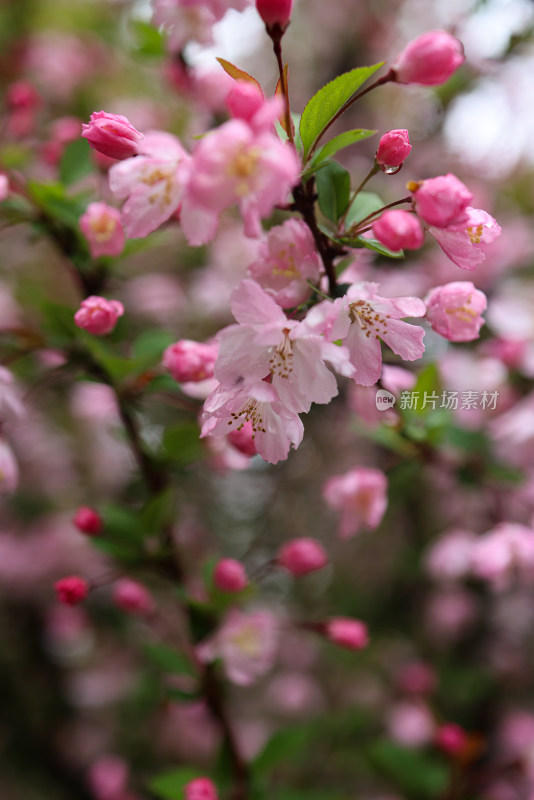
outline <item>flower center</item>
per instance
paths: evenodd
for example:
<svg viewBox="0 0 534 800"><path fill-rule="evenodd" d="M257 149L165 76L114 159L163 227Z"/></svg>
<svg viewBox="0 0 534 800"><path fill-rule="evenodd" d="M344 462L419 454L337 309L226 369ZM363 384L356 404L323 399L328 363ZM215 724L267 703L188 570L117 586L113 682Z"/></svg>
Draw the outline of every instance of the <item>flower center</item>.
<svg viewBox="0 0 534 800"><path fill-rule="evenodd" d="M238 152L228 166L227 171L228 176L236 180L235 192L240 197L244 197L252 191L251 183L256 169L260 154L260 150L253 147L247 150Z"/></svg>
<svg viewBox="0 0 534 800"><path fill-rule="evenodd" d="M470 226L465 229L469 237L471 244L478 244L481 242L484 228L483 224L479 224L476 227Z"/></svg>
<svg viewBox="0 0 534 800"><path fill-rule="evenodd" d="M263 417L257 401L251 398L238 412L231 412L231 418L228 422L228 425L233 425L239 423L234 430L241 431L247 422L251 423L253 432L252 437L254 439L256 433L261 432L266 433Z"/></svg>
<svg viewBox="0 0 534 800"><path fill-rule="evenodd" d="M373 333L377 339L385 333L387 329L387 319L381 315L368 303L363 300L359 300L349 304L349 316L351 323L358 322L363 331L368 339Z"/></svg>
<svg viewBox="0 0 534 800"><path fill-rule="evenodd" d="M104 214L99 217L91 221L90 226L95 239L99 242L107 241L111 238L115 230L116 222L112 217L106 214Z"/></svg>
<svg viewBox="0 0 534 800"><path fill-rule="evenodd" d="M276 375L281 378L285 379L289 378L293 370L293 354L291 342L289 335L290 329L287 328L283 330L284 338L273 353L269 360L270 372L272 376Z"/></svg>

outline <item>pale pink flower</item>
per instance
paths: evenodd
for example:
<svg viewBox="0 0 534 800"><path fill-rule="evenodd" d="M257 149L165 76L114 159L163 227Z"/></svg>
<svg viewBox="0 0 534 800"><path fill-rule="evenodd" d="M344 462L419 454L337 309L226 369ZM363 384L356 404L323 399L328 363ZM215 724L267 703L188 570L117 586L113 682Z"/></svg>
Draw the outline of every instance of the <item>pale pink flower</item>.
<svg viewBox="0 0 534 800"><path fill-rule="evenodd" d="M428 707L424 703L413 701L402 701L394 705L388 712L387 724L389 736L398 743L406 747L417 748L426 744L433 738L435 729L435 722Z"/></svg>
<svg viewBox="0 0 534 800"><path fill-rule="evenodd" d="M534 530L519 524L503 522L490 531L479 537L473 545L471 553L471 569L474 575L486 581L496 590L502 590L507 588L515 576L526 581L531 581L534 576Z"/></svg>
<svg viewBox="0 0 534 800"><path fill-rule="evenodd" d="M125 237L121 222L121 215L118 210L104 203L96 202L90 204L85 212L80 218L79 222L80 228L87 240L91 257L96 258L103 256L117 256L121 254L124 247Z"/></svg>
<svg viewBox="0 0 534 800"><path fill-rule="evenodd" d="M138 154L140 150L139 145L144 136L124 116L102 111L91 113L90 122L82 125L82 137L87 139L91 147L106 156L116 159L125 159Z"/></svg>
<svg viewBox="0 0 534 800"><path fill-rule="evenodd" d="M410 661L402 666L396 674L396 684L401 691L413 695L424 695L429 694L435 690L437 683L437 677L435 671L428 663L421 661Z"/></svg>
<svg viewBox="0 0 534 800"><path fill-rule="evenodd" d="M413 194L417 213L427 224L440 228L447 228L451 226L468 224L469 216L467 210L473 198L472 194L460 180L449 172L447 175L439 176L418 182L409 182L407 187Z"/></svg>
<svg viewBox="0 0 534 800"><path fill-rule="evenodd" d="M249 275L268 292L281 307L285 308L297 306L308 299L312 290L308 282L318 283L321 270L321 261L315 247L313 236L305 223L296 219L289 219L281 225L271 228L259 249L259 259L249 266Z"/></svg>
<svg viewBox="0 0 534 800"><path fill-rule="evenodd" d="M127 787L129 776L129 770L125 761L115 756L103 756L92 764L88 772L87 779L90 788L96 800L123 800Z"/></svg>
<svg viewBox="0 0 534 800"><path fill-rule="evenodd" d="M157 26L163 25L169 33L168 45L171 52L178 52L190 41L194 41L208 46L213 41L212 30L214 24L223 17L228 9L233 8L240 11L245 9L251 0L153 0L154 13L153 22Z"/></svg>
<svg viewBox="0 0 534 800"><path fill-rule="evenodd" d="M25 414L25 409L20 392L15 383L14 375L4 367L0 367L0 423L13 421L23 418Z"/></svg>
<svg viewBox="0 0 534 800"><path fill-rule="evenodd" d="M443 30L435 30L423 33L408 44L396 58L392 67L397 82L408 84L414 83L416 84L432 86L441 84L448 80L465 59L461 42Z"/></svg>
<svg viewBox="0 0 534 800"><path fill-rule="evenodd" d="M86 330L93 335L105 335L111 332L114 328L118 320L124 313L124 307L119 301L106 299L98 296L91 296L82 301L79 310L74 314L75 325Z"/></svg>
<svg viewBox="0 0 534 800"><path fill-rule="evenodd" d="M373 223L372 229L374 237L391 250L395 252L404 249L417 249L422 246L424 239L423 230L419 221L415 215L405 211L397 209L392 209L384 213L377 221Z"/></svg>
<svg viewBox="0 0 534 800"><path fill-rule="evenodd" d="M487 246L493 242L501 233L501 228L493 217L483 210L467 206L465 210L466 218L459 224L444 228L431 226L428 231L436 239L447 256L458 266L465 269L472 270L486 258Z"/></svg>
<svg viewBox="0 0 534 800"><path fill-rule="evenodd" d="M381 138L375 156L376 162L382 170L388 171L388 168L399 168L411 151L412 147L409 141L409 135L407 129L389 130Z"/></svg>
<svg viewBox="0 0 534 800"><path fill-rule="evenodd" d="M323 496L327 504L333 509L342 512L339 527L339 535L344 539L350 538L364 528L375 529L380 523L387 506L387 479L384 473L378 469L358 467L342 475L335 476L327 480L323 488Z"/></svg>
<svg viewBox="0 0 534 800"><path fill-rule="evenodd" d="M201 343L183 339L169 346L164 352L162 360L162 365L172 376L178 382L195 382L204 381L213 377L214 373L214 367L218 352L218 344L214 342L208 343Z"/></svg>
<svg viewBox="0 0 534 800"><path fill-rule="evenodd" d="M19 469L18 464L12 449L8 443L4 438L0 437L0 495L13 493L17 489L19 481Z"/></svg>
<svg viewBox="0 0 534 800"><path fill-rule="evenodd" d="M381 339L402 359L410 361L420 358L424 351L423 339L425 334L421 327L403 322L402 317L423 317L426 311L423 301L414 297L404 297L388 298L378 295L377 291L379 287L378 283L362 282L353 284L344 296L331 303L324 303L312 310L311 320L323 319L318 323L330 341L342 340L350 354L350 360L355 370L352 376L356 383L366 386L374 385L380 377L382 366Z"/></svg>
<svg viewBox="0 0 534 800"><path fill-rule="evenodd" d="M186 237L191 245L200 245L212 240L217 227L219 214L236 202L243 217L246 236L257 237L261 232L260 219L269 215L276 204L286 202L288 194L298 179L300 167L294 148L282 143L276 134L267 131L256 133L245 121L236 119L224 124L201 139L193 151L191 173L181 212L181 222Z"/></svg>
<svg viewBox="0 0 534 800"><path fill-rule="evenodd" d="M185 185L188 179L190 158L177 139L173 136L164 132L150 132L145 135L141 154L134 158L130 158L112 166L109 172L109 181L111 190L119 199L127 199L122 209L122 220L127 236L131 238L143 238L156 229L176 212L181 202Z"/></svg>
<svg viewBox="0 0 534 800"><path fill-rule="evenodd" d="M458 529L454 529L443 534L436 540L431 543L426 552L424 560L425 570L434 580L445 581L455 581L465 577L469 574L471 566L471 554L473 546L477 538L473 532Z"/></svg>
<svg viewBox="0 0 534 800"><path fill-rule="evenodd" d="M266 610L246 612L233 608L227 615L221 627L211 638L200 644L197 650L198 657L206 663L221 657L228 680L233 683L244 686L250 685L269 671L273 665L278 643L278 623L274 615Z"/></svg>
<svg viewBox="0 0 534 800"><path fill-rule="evenodd" d="M479 290L470 282L455 282L433 288L425 299L427 308L426 317L430 324L432 329L450 341L457 342L471 341L479 337L479 332L484 322L482 313L486 308L487 302L485 294Z"/></svg>
<svg viewBox="0 0 534 800"><path fill-rule="evenodd" d="M9 193L9 180L6 174L0 173L0 202L4 201L8 197Z"/></svg>

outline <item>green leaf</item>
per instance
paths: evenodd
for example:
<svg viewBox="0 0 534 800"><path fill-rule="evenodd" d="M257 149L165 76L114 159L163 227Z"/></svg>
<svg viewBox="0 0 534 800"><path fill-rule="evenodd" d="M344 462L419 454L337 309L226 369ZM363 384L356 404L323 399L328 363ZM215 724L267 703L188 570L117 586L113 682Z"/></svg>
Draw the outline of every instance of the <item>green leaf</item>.
<svg viewBox="0 0 534 800"><path fill-rule="evenodd" d="M202 451L202 445L199 438L200 434L198 426L195 422L188 422L184 423L179 423L166 429L163 436L163 448L167 456L175 463L184 464L190 463L199 458Z"/></svg>
<svg viewBox="0 0 534 800"><path fill-rule="evenodd" d="M355 143L374 135L376 131L364 129L356 129L344 132L333 138L327 143L316 151L311 161L308 169L306 173L316 170L319 166L340 150L345 148Z"/></svg>
<svg viewBox="0 0 534 800"><path fill-rule="evenodd" d="M320 89L308 102L303 112L300 125L300 131L304 149L304 161L315 143L327 125L346 102L355 94L362 84L378 70L384 64L382 62L372 66L357 68L339 76Z"/></svg>
<svg viewBox="0 0 534 800"><path fill-rule="evenodd" d="M183 800L183 794L184 788L188 782L205 774L201 770L190 767L181 767L161 774L151 779L148 784L149 790L164 800Z"/></svg>
<svg viewBox="0 0 534 800"><path fill-rule="evenodd" d="M360 246L374 251L384 256L391 258L399 259L404 257L404 251L392 251L377 240L364 237L356 237L356 239L352 241L352 246Z"/></svg>
<svg viewBox="0 0 534 800"><path fill-rule="evenodd" d="M149 500L140 513L140 518L143 526L148 534L154 534L158 533L168 524L172 521L175 515L175 492L173 488L169 488Z"/></svg>
<svg viewBox="0 0 534 800"><path fill-rule="evenodd" d="M351 204L345 220L345 229L349 230L357 223L366 218L371 214L383 208L384 203L381 197L375 193L363 191L359 193Z"/></svg>
<svg viewBox="0 0 534 800"><path fill-rule="evenodd" d="M350 199L350 175L345 169L335 162L331 162L317 173L316 180L319 206L324 215L333 222L336 222L346 209Z"/></svg>
<svg viewBox="0 0 534 800"><path fill-rule="evenodd" d="M166 673L195 676L194 668L188 658L181 652L165 645L158 644L144 646L144 651L153 664L154 664Z"/></svg>
<svg viewBox="0 0 534 800"><path fill-rule="evenodd" d="M67 187L81 180L93 171L93 164L91 159L90 148L86 139L81 138L68 144L65 149L60 163L59 172L61 182Z"/></svg>
<svg viewBox="0 0 534 800"><path fill-rule="evenodd" d="M313 735L314 729L309 724L282 729L273 735L253 763L253 769L256 774L266 773L282 763L294 763L299 756L303 754Z"/></svg>
<svg viewBox="0 0 534 800"><path fill-rule="evenodd" d="M123 561L138 561L145 557L144 544L144 538L145 532L138 515L121 506L110 504L104 508L102 513L104 526L103 533L92 538L92 544L98 549Z"/></svg>
<svg viewBox="0 0 534 800"><path fill-rule="evenodd" d="M161 58L166 54L165 43L165 37L158 29L149 23L142 20L132 20L131 25L133 35L136 54L150 58Z"/></svg>
<svg viewBox="0 0 534 800"><path fill-rule="evenodd" d="M176 340L176 336L168 331L157 329L145 331L138 336L133 345L132 354L135 359L146 361L148 366L158 363L161 359L164 350Z"/></svg>
<svg viewBox="0 0 534 800"><path fill-rule="evenodd" d="M394 785L397 790L419 800L431 800L442 794L446 789L449 777L449 767L442 760L423 752L401 747L386 739L382 739L373 744L367 752L370 761L380 776L388 778Z"/></svg>
<svg viewBox="0 0 534 800"><path fill-rule="evenodd" d="M28 190L35 204L48 216L62 223L70 228L78 229L78 221L86 206L86 198L78 196L68 196L63 185L55 183L48 184L44 184L33 182L28 182Z"/></svg>

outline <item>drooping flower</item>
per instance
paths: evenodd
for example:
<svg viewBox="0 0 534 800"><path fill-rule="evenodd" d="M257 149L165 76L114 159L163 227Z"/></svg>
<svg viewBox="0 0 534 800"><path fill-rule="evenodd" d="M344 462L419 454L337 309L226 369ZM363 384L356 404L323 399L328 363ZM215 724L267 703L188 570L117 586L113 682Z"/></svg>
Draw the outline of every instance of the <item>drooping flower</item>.
<svg viewBox="0 0 534 800"><path fill-rule="evenodd" d="M177 138L165 132L150 132L145 135L141 154L134 158L130 158L112 166L109 172L109 182L111 190L117 198L126 199L122 212L122 220L127 236L131 238L144 238L172 216L179 207L188 178L190 157L183 148Z"/></svg>
<svg viewBox="0 0 534 800"><path fill-rule="evenodd" d="M467 210L473 198L472 192L454 175L450 173L440 176L418 182L410 181L406 187L412 192L416 210L418 214L427 224L440 228L447 228L451 226L468 224L468 217Z"/></svg>
<svg viewBox="0 0 534 800"><path fill-rule="evenodd" d="M444 229L437 227L429 226L429 232L438 242L445 253L456 265L464 269L473 270L480 263L485 260L487 247L501 234L501 228L494 218L482 209L476 209L468 206L465 210L466 218L461 224L451 226Z"/></svg>
<svg viewBox="0 0 534 800"><path fill-rule="evenodd" d="M257 237L261 232L260 219L269 215L276 204L285 202L291 189L298 179L299 163L294 149L282 143L277 135L268 131L256 132L243 120L233 119L208 134L198 141L193 152L190 178L185 195L181 213L181 221L184 232L190 244L195 246L207 243L213 238L217 227L219 214L236 202L243 217L246 236Z"/></svg>
<svg viewBox="0 0 534 800"><path fill-rule="evenodd" d="M90 122L82 125L82 136L88 140L90 146L102 154L114 159L126 159L139 153L139 146L144 136L124 116L102 111L91 113Z"/></svg>
<svg viewBox="0 0 534 800"><path fill-rule="evenodd" d="M485 294L476 288L470 281L455 282L433 288L425 299L427 310L426 316L431 325L432 329L450 341L457 342L471 341L479 337L479 331L485 321L481 315L486 308L487 302Z"/></svg>
<svg viewBox="0 0 534 800"><path fill-rule="evenodd" d="M312 291L308 281L317 282L320 275L321 263L311 232L305 223L296 219L289 219L281 225L271 228L259 249L259 259L249 266L249 275L268 292L281 307L288 308L296 306L308 299Z"/></svg>
<svg viewBox="0 0 534 800"><path fill-rule="evenodd" d="M342 475L334 476L327 480L323 488L323 496L327 504L333 509L341 512L339 527L339 534L341 538L346 539L356 534L363 528L375 529L380 523L387 506L387 478L383 472L373 468L357 467Z"/></svg>
<svg viewBox="0 0 534 800"><path fill-rule="evenodd" d="M84 214L80 218L79 222L80 228L87 240L92 258L97 258L101 256L117 256L121 254L124 247L125 237L121 222L121 214L117 209L104 203L91 203Z"/></svg>
<svg viewBox="0 0 534 800"><path fill-rule="evenodd" d="M274 615L266 610L246 612L233 608L227 615L221 627L212 637L199 645L197 655L203 662L209 662L221 657L228 680L236 684L244 686L250 685L269 671L274 663L278 640L278 624Z"/></svg>

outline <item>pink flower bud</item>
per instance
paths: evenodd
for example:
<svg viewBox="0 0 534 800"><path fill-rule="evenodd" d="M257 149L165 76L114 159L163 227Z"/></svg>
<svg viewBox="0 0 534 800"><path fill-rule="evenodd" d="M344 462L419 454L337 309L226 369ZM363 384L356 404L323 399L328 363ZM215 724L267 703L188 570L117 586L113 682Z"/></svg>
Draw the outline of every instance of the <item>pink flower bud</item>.
<svg viewBox="0 0 534 800"><path fill-rule="evenodd" d="M113 601L117 607L123 611L134 615L145 616L151 614L155 606L154 600L149 592L144 586L137 582L128 578L124 578L116 582L113 588Z"/></svg>
<svg viewBox="0 0 534 800"><path fill-rule="evenodd" d="M12 449L8 442L4 439L0 437L0 496L4 494L9 494L16 491L19 483L19 469L17 461Z"/></svg>
<svg viewBox="0 0 534 800"><path fill-rule="evenodd" d="M427 307L426 317L430 324L432 329L450 341L457 342L471 341L478 338L480 329L485 322L481 314L486 308L487 302L485 294L468 281L459 281L436 287L430 291L425 300Z"/></svg>
<svg viewBox="0 0 534 800"><path fill-rule="evenodd" d="M337 617L330 620L326 625L325 633L328 639L339 646L354 650L358 650L362 649L368 645L369 639L366 625L358 620L346 617Z"/></svg>
<svg viewBox="0 0 534 800"><path fill-rule="evenodd" d="M394 61L392 68L397 82L408 84L412 83L430 86L441 84L448 80L465 59L462 43L457 39L444 31L429 31L419 36L407 45Z"/></svg>
<svg viewBox="0 0 534 800"><path fill-rule="evenodd" d="M259 14L268 29L278 26L283 30L286 28L290 20L292 8L292 0L256 0L256 7Z"/></svg>
<svg viewBox="0 0 534 800"><path fill-rule="evenodd" d="M405 249L417 249L422 246L424 238L423 230L417 217L413 214L402 210L395 209L387 211L373 224L372 228L373 234L378 241L393 251L399 251Z"/></svg>
<svg viewBox="0 0 534 800"><path fill-rule="evenodd" d="M125 116L99 111L91 114L90 122L82 125L82 137L87 139L91 147L106 156L116 159L126 159L139 153L139 143L144 137L129 121Z"/></svg>
<svg viewBox="0 0 534 800"><path fill-rule="evenodd" d="M84 601L88 594L90 585L85 579L78 576L68 576L57 581L54 585L59 601L64 604L74 606Z"/></svg>
<svg viewBox="0 0 534 800"><path fill-rule="evenodd" d="M212 378L214 374L214 368L219 346L215 343L201 343L190 340L181 340L167 347L163 355L162 363L164 368L168 370L174 379L178 382L197 382Z"/></svg>
<svg viewBox="0 0 534 800"><path fill-rule="evenodd" d="M406 129L390 130L381 137L375 156L376 161L382 170L388 171L388 168L397 168L401 166L413 147L409 141L409 135Z"/></svg>
<svg viewBox="0 0 534 800"><path fill-rule="evenodd" d="M193 780L186 784L184 788L184 800L218 800L219 797L217 789L215 785L209 778L202 777Z"/></svg>
<svg viewBox="0 0 534 800"><path fill-rule="evenodd" d="M328 563L329 559L328 554L320 543L316 539L303 537L292 540L288 542L280 549L277 559L278 564L286 569L295 577L300 577L321 569Z"/></svg>
<svg viewBox="0 0 534 800"><path fill-rule="evenodd" d="M449 755L454 756L460 754L464 748L467 742L467 734L460 726L454 723L445 723L438 728L435 735L435 742L437 747Z"/></svg>
<svg viewBox="0 0 534 800"><path fill-rule="evenodd" d="M407 187L413 194L416 210L419 216L427 223L438 228L447 228L454 225L460 225L468 221L468 214L466 210L473 199L473 195L459 179L449 172L446 176L439 176L419 182L408 182Z"/></svg>
<svg viewBox="0 0 534 800"><path fill-rule="evenodd" d="M6 92L6 102L8 107L11 111L18 110L35 110L41 103L41 97L33 85L29 81L21 80L9 85Z"/></svg>
<svg viewBox="0 0 534 800"><path fill-rule="evenodd" d="M89 205L85 213L80 217L79 224L82 232L87 240L92 259L102 256L117 256L121 254L125 244L125 236L121 221L121 215L119 210L104 203L95 202Z"/></svg>
<svg viewBox="0 0 534 800"><path fill-rule="evenodd" d="M101 534L102 528L102 519L96 510L87 506L80 506L77 510L72 520L73 524L77 527L79 531L90 536Z"/></svg>
<svg viewBox="0 0 534 800"><path fill-rule="evenodd" d="M104 335L110 333L116 325L118 318L124 314L124 307L119 301L106 299L98 296L91 296L82 301L80 308L74 315L75 324L80 327L95 335Z"/></svg>
<svg viewBox="0 0 534 800"><path fill-rule="evenodd" d="M223 558L217 564L213 574L213 578L215 586L222 591L233 593L242 591L248 585L248 581L245 569L242 563L232 558Z"/></svg>
<svg viewBox="0 0 534 800"><path fill-rule="evenodd" d="M87 778L90 789L97 800L121 800L125 795L127 788L129 773L128 767L123 760L113 756L104 756L100 758L90 767Z"/></svg>
<svg viewBox="0 0 534 800"><path fill-rule="evenodd" d="M261 90L255 85L249 82L243 81L237 81L226 97L226 105L232 117L250 121L265 103Z"/></svg>

